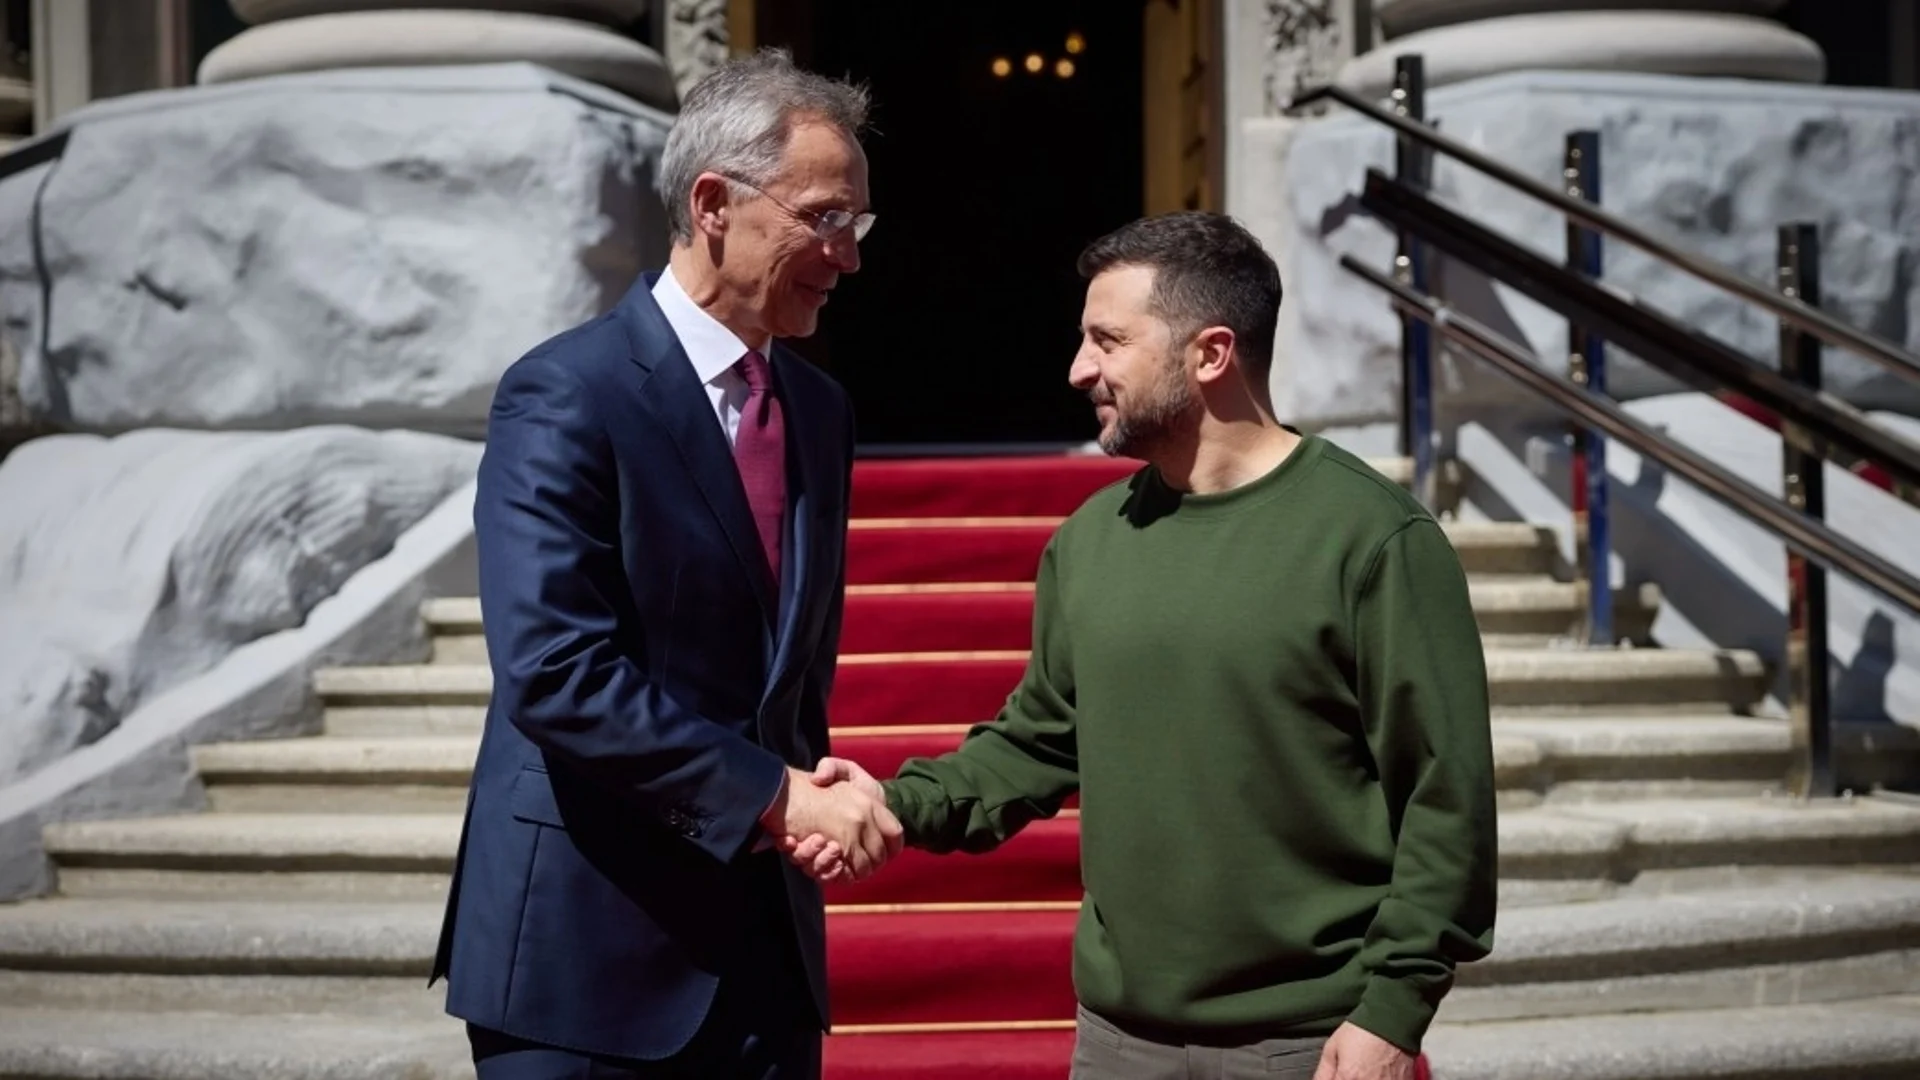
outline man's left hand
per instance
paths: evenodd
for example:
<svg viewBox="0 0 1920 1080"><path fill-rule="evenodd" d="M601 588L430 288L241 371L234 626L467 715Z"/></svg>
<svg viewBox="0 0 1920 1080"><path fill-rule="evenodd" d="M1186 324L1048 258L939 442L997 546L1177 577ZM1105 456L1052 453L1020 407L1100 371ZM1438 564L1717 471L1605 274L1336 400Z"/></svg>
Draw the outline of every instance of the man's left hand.
<svg viewBox="0 0 1920 1080"><path fill-rule="evenodd" d="M1343 1023L1329 1039L1323 1052L1314 1080L1414 1080L1416 1057L1366 1030L1350 1023Z"/></svg>

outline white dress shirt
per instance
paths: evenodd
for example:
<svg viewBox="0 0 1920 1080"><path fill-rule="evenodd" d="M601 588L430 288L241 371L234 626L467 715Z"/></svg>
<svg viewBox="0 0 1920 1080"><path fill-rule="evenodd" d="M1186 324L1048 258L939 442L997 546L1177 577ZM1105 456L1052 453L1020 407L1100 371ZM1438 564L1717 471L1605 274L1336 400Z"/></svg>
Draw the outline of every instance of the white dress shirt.
<svg viewBox="0 0 1920 1080"><path fill-rule="evenodd" d="M734 444L740 419L749 391L745 380L733 366L751 350L735 334L692 300L668 268L661 273L651 293L692 364L696 376L702 383L729 445Z"/></svg>

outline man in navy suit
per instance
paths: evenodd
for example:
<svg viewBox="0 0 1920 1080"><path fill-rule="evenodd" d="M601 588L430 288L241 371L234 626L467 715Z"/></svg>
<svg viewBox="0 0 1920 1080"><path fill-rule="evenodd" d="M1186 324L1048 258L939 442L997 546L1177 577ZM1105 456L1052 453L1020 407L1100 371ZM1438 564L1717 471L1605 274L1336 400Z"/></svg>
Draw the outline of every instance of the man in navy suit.
<svg viewBox="0 0 1920 1080"><path fill-rule="evenodd" d="M779 855L797 837L824 836L862 877L900 850L900 826L883 805L851 785L816 788L807 773L828 751L826 712L840 629L853 428L845 392L774 340L811 334L838 276L859 269L858 242L871 225L865 157L858 142L868 104L863 90L795 69L782 52L732 60L689 92L664 152L658 181L675 243L666 272L646 275L611 312L536 347L503 374L493 402L475 509L481 603L494 682L433 977L448 977L447 1011L466 1021L480 1080L585 1077L816 1078L827 1016L820 888Z"/></svg>

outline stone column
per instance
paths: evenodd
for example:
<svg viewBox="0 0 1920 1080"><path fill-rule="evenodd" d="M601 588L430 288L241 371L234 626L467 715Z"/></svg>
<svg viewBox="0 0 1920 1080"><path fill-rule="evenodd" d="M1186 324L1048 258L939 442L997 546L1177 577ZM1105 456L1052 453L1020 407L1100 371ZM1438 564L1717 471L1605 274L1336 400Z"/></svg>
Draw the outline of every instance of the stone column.
<svg viewBox="0 0 1920 1080"><path fill-rule="evenodd" d="M1429 88L1520 69L1581 70L1743 78L1816 84L1825 77L1825 57L1818 44L1767 17L1784 6L1785 0L1653 0L1630 5L1620 0L1373 0L1383 44L1345 64L1338 82L1362 94L1383 95L1391 86L1395 57L1409 53L1422 54Z"/></svg>
<svg viewBox="0 0 1920 1080"><path fill-rule="evenodd" d="M344 68L451 65L531 62L616 90L646 104L671 111L678 106L674 78L660 54L615 30L639 24L647 14L649 0L228 0L235 13L252 26L211 52L200 65L198 82L212 84L280 74Z"/></svg>

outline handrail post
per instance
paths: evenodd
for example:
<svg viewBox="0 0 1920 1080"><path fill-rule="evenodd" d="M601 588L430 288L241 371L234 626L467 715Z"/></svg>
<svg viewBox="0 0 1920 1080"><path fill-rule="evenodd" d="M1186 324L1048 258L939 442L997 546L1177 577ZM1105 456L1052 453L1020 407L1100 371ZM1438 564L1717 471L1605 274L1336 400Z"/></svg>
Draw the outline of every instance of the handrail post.
<svg viewBox="0 0 1920 1080"><path fill-rule="evenodd" d="M1430 511L1437 512L1431 367L1432 328L1416 318L1403 317L1401 356L1401 399L1400 451L1412 463L1412 494ZM1391 99L1393 112L1417 123L1425 123L1425 85L1423 57L1415 54L1397 57ZM1395 178L1424 193L1431 186L1431 150L1403 135L1396 140ZM1402 232L1394 265L1396 280L1423 293L1428 290L1428 258L1417 240Z"/></svg>
<svg viewBox="0 0 1920 1080"><path fill-rule="evenodd" d="M1572 427L1571 480L1570 496L1579 571L1586 584L1584 637L1588 646L1615 646L1606 443L1601 434L1577 422ZM1566 135L1563 174L1567 195L1595 204L1601 202L1600 132L1584 129ZM1572 320L1569 324L1569 380L1595 395L1605 396L1607 388L1604 340ZM1603 236L1569 219L1566 229L1566 256L1568 268L1597 282L1603 273Z"/></svg>
<svg viewBox="0 0 1920 1080"><path fill-rule="evenodd" d="M1788 785L1795 797L1815 799L1837 795L1831 736L1829 623L1826 571L1790 548L1787 555L1788 589L1788 635L1786 644L1793 752ZM1800 425L1782 421L1784 493L1789 506L1815 521L1824 521L1824 461L1820 441ZM1820 302L1818 228L1809 222L1781 225L1778 238L1778 288L1787 296L1817 308ZM1818 393L1822 383L1822 341L1782 320L1779 336L1779 361L1783 375Z"/></svg>

